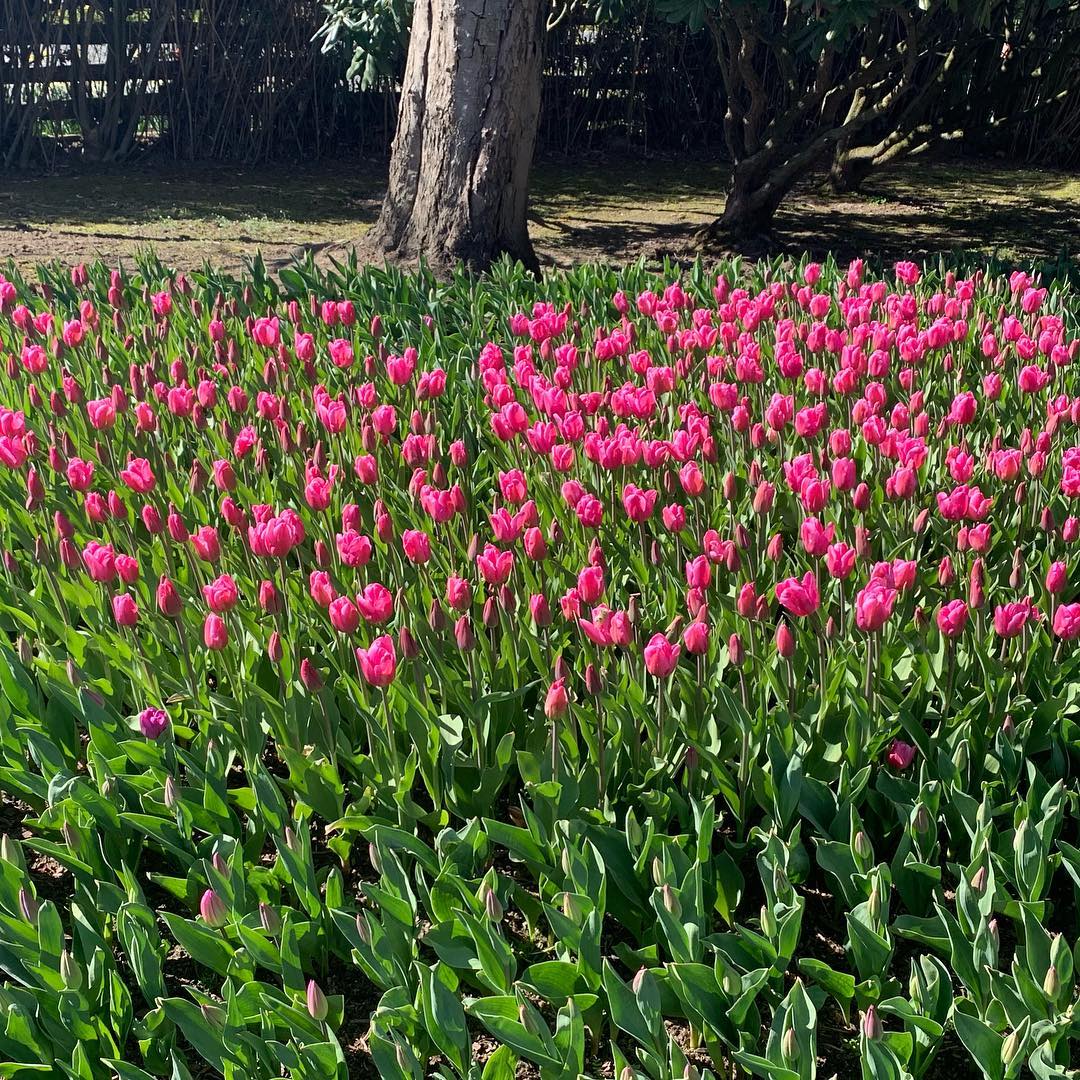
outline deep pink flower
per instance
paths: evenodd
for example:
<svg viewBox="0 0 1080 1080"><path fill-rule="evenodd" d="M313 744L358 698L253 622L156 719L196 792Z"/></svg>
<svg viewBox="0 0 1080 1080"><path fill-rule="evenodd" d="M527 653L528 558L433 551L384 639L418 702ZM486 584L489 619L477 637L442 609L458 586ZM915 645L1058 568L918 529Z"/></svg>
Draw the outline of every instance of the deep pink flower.
<svg viewBox="0 0 1080 1080"><path fill-rule="evenodd" d="M514 566L514 556L512 551L506 550L500 550L491 544L486 544L482 553L477 556L476 562L484 581L488 584L496 587L505 584L509 578Z"/></svg>
<svg viewBox="0 0 1080 1080"><path fill-rule="evenodd" d="M955 599L941 606L937 614L937 624L942 635L947 638L956 638L962 633L969 619L969 610L965 602L959 599Z"/></svg>
<svg viewBox="0 0 1080 1080"><path fill-rule="evenodd" d="M1053 626L1053 632L1059 639L1070 641L1080 637L1080 603L1073 603L1059 605L1054 613Z"/></svg>
<svg viewBox="0 0 1080 1080"><path fill-rule="evenodd" d="M916 753L915 747L898 739L894 739L887 756L887 762L896 769L902 771L907 769L913 761Z"/></svg>
<svg viewBox="0 0 1080 1080"><path fill-rule="evenodd" d="M229 638L227 626L222 618L217 614L209 613L204 622L204 643L208 649L218 651L223 649L227 646Z"/></svg>
<svg viewBox="0 0 1080 1080"><path fill-rule="evenodd" d="M117 625L124 627L131 627L137 624L139 617L139 612L135 599L127 593L113 595L112 600L112 609Z"/></svg>
<svg viewBox="0 0 1080 1080"><path fill-rule="evenodd" d="M388 588L380 583L375 582L368 584L356 598L356 606L362 617L368 622L374 624L380 624L389 620L393 613L393 595Z"/></svg>
<svg viewBox="0 0 1080 1080"><path fill-rule="evenodd" d="M662 633L655 633L644 649L644 658L646 669L654 676L658 678L665 678L670 676L676 668L681 650L680 646L671 644Z"/></svg>
<svg viewBox="0 0 1080 1080"><path fill-rule="evenodd" d="M224 574L203 587L203 594L208 606L213 613L223 614L235 607L239 599L239 592L234 580L229 574Z"/></svg>
<svg viewBox="0 0 1080 1080"><path fill-rule="evenodd" d="M994 613L994 627L997 634L1004 638L1011 638L1020 634L1036 610L1029 597L1024 600L995 606Z"/></svg>
<svg viewBox="0 0 1080 1080"><path fill-rule="evenodd" d="M384 635L375 639L368 648L356 648L356 655L363 677L371 685L378 688L384 688L390 685L396 674L397 658L393 640L390 636Z"/></svg>
<svg viewBox="0 0 1080 1080"><path fill-rule="evenodd" d="M786 610L798 617L806 617L817 611L820 605L820 597L816 577L812 571L807 571L801 580L792 577L778 583L775 588L776 597Z"/></svg>
<svg viewBox="0 0 1080 1080"><path fill-rule="evenodd" d="M879 579L873 579L856 595L856 621L858 628L868 633L877 632L884 626L892 614L897 594L896 590Z"/></svg>
<svg viewBox="0 0 1080 1080"><path fill-rule="evenodd" d="M170 721L168 714L160 709L151 707L143 710L140 714L138 719L140 731L147 739L155 740L169 727Z"/></svg>

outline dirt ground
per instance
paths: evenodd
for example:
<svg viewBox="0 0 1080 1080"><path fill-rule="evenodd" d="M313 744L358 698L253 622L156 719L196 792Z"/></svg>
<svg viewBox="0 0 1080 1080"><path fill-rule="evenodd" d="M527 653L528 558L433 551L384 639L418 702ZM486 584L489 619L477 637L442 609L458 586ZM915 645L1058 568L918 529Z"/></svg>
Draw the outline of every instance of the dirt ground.
<svg viewBox="0 0 1080 1080"><path fill-rule="evenodd" d="M241 271L244 259L259 251L272 269L311 249L318 258L341 255L364 234L378 212L386 165L375 162L324 162L309 166L134 165L105 170L63 172L55 175L0 174L0 266L10 257L24 269L55 258L69 263L99 256L112 264L151 244L165 263L184 270L209 262L226 271ZM915 159L872 176L860 195L839 198L822 195L818 179L810 176L780 212L771 246L774 251L875 255L887 259L964 251L1016 260L1080 254L1080 176L1012 167L999 162ZM582 163L544 162L534 170L530 228L542 262L553 267L588 261L626 262L644 256L650 261L692 255L691 234L721 209L728 172L725 165L695 162L608 160Z"/></svg>

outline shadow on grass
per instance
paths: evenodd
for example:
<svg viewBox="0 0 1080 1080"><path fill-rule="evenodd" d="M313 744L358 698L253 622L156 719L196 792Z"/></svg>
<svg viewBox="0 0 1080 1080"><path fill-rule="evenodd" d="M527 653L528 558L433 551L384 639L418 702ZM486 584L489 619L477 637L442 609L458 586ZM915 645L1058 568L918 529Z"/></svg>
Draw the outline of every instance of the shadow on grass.
<svg viewBox="0 0 1080 1080"><path fill-rule="evenodd" d="M243 259L262 249L270 265L279 266L303 251L342 255L376 219L385 182L385 162L367 160L294 166L140 165L83 170L50 176L0 175L0 260L10 255L23 266L53 258L70 261L99 256L113 263L151 243L165 262L184 270L208 260L228 270L240 269ZM985 161L912 159L872 175L861 194L839 197L823 196L820 177L808 175L784 204L767 244L744 253L871 256L886 260L963 252L970 258L1053 259L1063 251L1080 255L1080 177ZM626 262L642 256L653 263L668 255L684 262L698 253L692 235L721 212L730 169L723 162L611 160L600 163L541 162L534 170L529 220L541 260L554 267L595 260Z"/></svg>

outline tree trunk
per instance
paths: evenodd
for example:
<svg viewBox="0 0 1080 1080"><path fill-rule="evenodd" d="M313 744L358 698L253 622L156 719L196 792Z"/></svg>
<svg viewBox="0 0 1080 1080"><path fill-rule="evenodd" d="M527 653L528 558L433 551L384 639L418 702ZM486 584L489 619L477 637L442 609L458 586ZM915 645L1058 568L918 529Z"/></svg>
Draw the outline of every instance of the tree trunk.
<svg viewBox="0 0 1080 1080"><path fill-rule="evenodd" d="M542 63L541 0L416 0L396 133L392 147L388 187L379 218L364 242L372 256L405 263L425 262L437 272L447 272L459 262L480 271L506 252L535 272L540 269L528 235L526 215L529 173L539 114Z"/></svg>
<svg viewBox="0 0 1080 1080"><path fill-rule="evenodd" d="M748 254L758 254L768 247L775 213L791 185L779 182L775 168L763 173L758 169L749 169L743 162L734 169L731 188L726 198L722 215L698 232L697 240L707 251L722 247Z"/></svg>
<svg viewBox="0 0 1080 1080"><path fill-rule="evenodd" d="M863 182L873 171L875 161L872 156L862 156L855 154L848 146L838 146L832 162L826 184L826 190L833 195L853 194L859 192Z"/></svg>

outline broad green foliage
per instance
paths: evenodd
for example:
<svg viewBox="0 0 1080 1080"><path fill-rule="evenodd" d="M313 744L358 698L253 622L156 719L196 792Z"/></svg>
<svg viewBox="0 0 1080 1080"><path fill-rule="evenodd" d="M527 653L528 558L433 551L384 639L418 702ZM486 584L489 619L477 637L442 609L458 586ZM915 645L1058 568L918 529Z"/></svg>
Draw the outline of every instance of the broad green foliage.
<svg viewBox="0 0 1080 1080"><path fill-rule="evenodd" d="M324 273L307 264L234 282L212 270L176 276L148 257L133 272L48 268L0 283L0 716L0 793L25 819L0 846L0 1078L343 1078L361 1072L363 1035L372 1076L510 1080L523 1065L544 1080L755 1076L778 1080L932 1077L943 1060L990 1080L1073 1078L1080 926L1077 538L1076 294L1066 279L900 266L887 272L776 262L674 271L579 269L538 282L509 267L447 282L344 264Z"/></svg>

